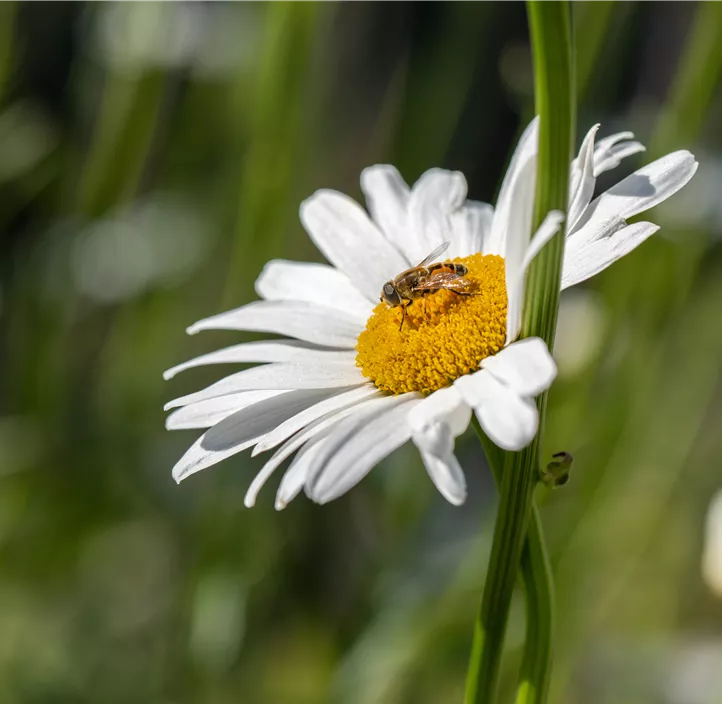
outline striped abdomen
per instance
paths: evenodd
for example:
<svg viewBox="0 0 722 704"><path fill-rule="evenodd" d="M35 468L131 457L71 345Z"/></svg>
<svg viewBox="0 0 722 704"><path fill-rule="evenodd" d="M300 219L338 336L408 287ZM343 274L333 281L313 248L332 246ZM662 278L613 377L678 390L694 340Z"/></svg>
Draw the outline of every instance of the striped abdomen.
<svg viewBox="0 0 722 704"><path fill-rule="evenodd" d="M447 269L454 272L458 277L464 276L469 272L466 266L462 264L450 262L438 262L440 263L433 264L427 267L428 272L430 274L441 269Z"/></svg>

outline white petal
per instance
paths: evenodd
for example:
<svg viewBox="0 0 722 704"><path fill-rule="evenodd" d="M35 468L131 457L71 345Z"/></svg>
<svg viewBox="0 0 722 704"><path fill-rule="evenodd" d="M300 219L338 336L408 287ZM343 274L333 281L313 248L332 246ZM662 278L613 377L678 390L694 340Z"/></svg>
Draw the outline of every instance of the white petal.
<svg viewBox="0 0 722 704"><path fill-rule="evenodd" d="M410 226L416 242L416 246L412 253L415 257L411 264L416 264L443 242L453 240L453 231L451 220L452 213L462 206L467 192L466 181L462 173L435 168L425 172L412 188L409 203Z"/></svg>
<svg viewBox="0 0 722 704"><path fill-rule="evenodd" d="M567 230L564 252L564 261L573 258L579 252L597 240L603 240L611 238L614 234L627 226L627 222L621 217L613 215L604 219L598 218L594 218L585 225L573 231L571 236Z"/></svg>
<svg viewBox="0 0 722 704"><path fill-rule="evenodd" d="M296 390L270 398L236 412L222 420L207 431L201 444L204 449L216 451L223 451L237 444L268 433L289 418L336 393L334 389L309 389L307 390Z"/></svg>
<svg viewBox="0 0 722 704"><path fill-rule="evenodd" d="M172 475L175 481L179 483L190 475L216 464L254 445L261 436L254 437L222 451L216 451L205 449L202 445L205 435L203 435L193 444L173 468Z"/></svg>
<svg viewBox="0 0 722 704"><path fill-rule="evenodd" d="M541 249L558 231L564 218L563 214L559 211L551 211L547 215L532 239L526 246L525 250L519 251L518 247L522 240L519 236L511 237L508 242L509 246L508 255L505 261L505 275L507 295L507 317L506 344L512 342L518 335L521 328L525 273L528 266Z"/></svg>
<svg viewBox="0 0 722 704"><path fill-rule="evenodd" d="M588 228L596 222L608 222L612 217L627 219L653 207L668 198L689 182L696 171L698 165L693 155L689 151L682 150L667 155L643 167L608 190L592 202L579 225ZM578 237L579 233L575 232L573 237ZM588 239L590 233L585 233Z"/></svg>
<svg viewBox="0 0 722 704"><path fill-rule="evenodd" d="M467 375L459 378L454 383L466 400L473 408L482 427L491 440L500 448L511 451L518 451L530 443L538 429L538 414L536 406L532 400L518 396L513 390L506 386L484 369L472 375Z"/></svg>
<svg viewBox="0 0 722 704"><path fill-rule="evenodd" d="M315 362L322 364L329 362L354 362L357 353L352 350L345 350L339 351L326 349L307 343L290 340L266 341L243 343L225 348L200 356L178 365L164 372L163 376L167 381L182 371L199 366L229 363L295 362Z"/></svg>
<svg viewBox="0 0 722 704"><path fill-rule="evenodd" d="M355 485L379 462L410 439L411 433L407 420L409 410L419 399L418 394L410 393L386 398L387 408L377 412L370 418L365 414L357 414L336 425L324 450L316 461L316 466L310 468L306 483L306 492L316 503L325 503L339 497Z"/></svg>
<svg viewBox="0 0 722 704"><path fill-rule="evenodd" d="M440 399L441 403L447 406L447 414L434 414L427 403L420 413L418 409L433 397L440 396L440 391L418 403L410 412L409 419L413 434L412 438L420 453L428 474L442 495L454 505L460 505L466 499L466 484L464 475L454 455L454 437L464 431L468 425L471 411L463 401L458 391L451 386L452 395ZM456 429L452 427L455 415L459 416ZM463 414L458 413L463 408Z"/></svg>
<svg viewBox="0 0 722 704"><path fill-rule="evenodd" d="M568 209L568 226L572 228L591 201L594 191L596 180L594 176L594 141L599 125L597 124L590 129L583 142L577 158L573 164L570 180L569 202Z"/></svg>
<svg viewBox="0 0 722 704"><path fill-rule="evenodd" d="M410 410L408 420L409 425L413 433L424 433L429 426L440 423L446 424L453 436L457 437L467 430L471 413L469 406L465 403L458 390L451 386L440 389L424 398Z"/></svg>
<svg viewBox="0 0 722 704"><path fill-rule="evenodd" d="M623 132L616 133L597 140L597 144L595 150L601 154L606 152L611 148L620 142L633 139L634 137L634 133L630 131L621 131Z"/></svg>
<svg viewBox="0 0 722 704"><path fill-rule="evenodd" d="M486 253L485 244L489 236L494 215L494 208L489 204L481 202L467 200L462 207L451 215L454 247L450 254L451 257L464 257L480 252Z"/></svg>
<svg viewBox="0 0 722 704"><path fill-rule="evenodd" d="M645 147L641 143L634 141L626 141L633 139L634 135L632 132L621 132L599 140L595 148L594 157L594 176L597 177L602 173L617 167L624 158L645 151Z"/></svg>
<svg viewBox="0 0 722 704"><path fill-rule="evenodd" d="M361 175L361 187L366 199L367 207L373 219L383 231L388 239L398 247L407 259L407 265L412 266L415 250L414 234L408 226L408 207L410 196L410 189L396 168L390 165L383 164L365 168Z"/></svg>
<svg viewBox="0 0 722 704"><path fill-rule="evenodd" d="M466 500L467 490L464 473L453 453L441 457L422 451L420 455L429 476L438 490L447 501L456 506L463 504Z"/></svg>
<svg viewBox="0 0 722 704"><path fill-rule="evenodd" d="M166 404L164 410L186 405L207 399L241 391L260 390L272 390L315 389L354 386L368 382L362 375L360 370L352 363L329 363L325 364L305 363L279 363L265 365L241 371L227 377L198 392L181 397Z"/></svg>
<svg viewBox="0 0 722 704"><path fill-rule="evenodd" d="M240 330L271 333L293 337L320 345L350 349L355 347L357 337L364 326L359 320L334 309L304 302L280 301L256 301L235 309L201 320L188 328L187 333L194 334L203 330Z"/></svg>
<svg viewBox="0 0 722 704"><path fill-rule="evenodd" d="M538 128L539 120L536 116L523 133L508 168L500 190L490 234L485 249L486 253L502 255L506 260L508 255L506 242L510 228L510 220L516 213L515 228L524 230L524 222L528 223L525 232L528 239L533 206L536 158L538 151ZM528 242L526 238L520 246L522 252Z"/></svg>
<svg viewBox="0 0 722 704"><path fill-rule="evenodd" d="M523 270L526 271L533 260L541 250L559 230L564 220L564 214L560 211L550 211L547 215L532 239L525 253L523 265Z"/></svg>
<svg viewBox="0 0 722 704"><path fill-rule="evenodd" d="M532 441L538 430L539 421L537 407L531 399L518 397L499 385L497 397L490 399L480 407L475 410L481 426L492 441L500 448L510 451L517 451L523 449Z"/></svg>
<svg viewBox="0 0 722 704"><path fill-rule="evenodd" d="M275 504L276 510L282 510L299 494L305 483L309 470L317 460L319 456L325 449L330 440L327 432L306 444L298 453L284 475L278 489Z"/></svg>
<svg viewBox="0 0 722 704"><path fill-rule="evenodd" d="M267 399L288 392L283 390L264 391L250 391L231 394L190 404L171 413L166 420L166 426L167 430L208 428L214 425L219 421L237 411Z"/></svg>
<svg viewBox="0 0 722 704"><path fill-rule="evenodd" d="M659 226L648 222L639 222L616 230L606 236L591 242L581 248L572 248L565 252L563 267L561 288L566 289L595 275L633 250L653 234L659 230Z"/></svg>
<svg viewBox="0 0 722 704"><path fill-rule="evenodd" d="M328 430L328 442L324 442L324 450L316 456L312 465L310 465L306 479L306 494L311 497L311 486L315 484L320 474L325 468L329 460L337 450L343 446L346 441L372 420L381 416L396 407L407 402L411 398L417 398L418 394L413 393L394 396L386 395L364 403L365 408L354 408L342 422L333 423L333 427Z"/></svg>
<svg viewBox="0 0 722 704"><path fill-rule="evenodd" d="M557 370L556 365L544 341L537 337L523 339L510 345L494 356L482 360L481 366L504 384L521 396L535 397L549 388L556 376Z"/></svg>
<svg viewBox="0 0 722 704"><path fill-rule="evenodd" d="M405 257L387 239L359 205L343 194L328 190L321 190L302 203L300 209L301 221L314 242L331 264L347 275L357 288L371 301L377 301L384 283L408 267Z"/></svg>
<svg viewBox="0 0 722 704"><path fill-rule="evenodd" d="M594 166L594 174L596 178L601 174L617 167L623 159L646 151L646 147L642 144L636 141L632 141L616 145L609 149L609 151L603 154L599 154L595 151Z"/></svg>
<svg viewBox="0 0 722 704"><path fill-rule="evenodd" d="M331 427L343 419L358 412L363 412L383 398L380 391L376 395L355 405L327 415L313 422L288 440L280 447L266 463L253 480L246 494L244 502L247 507L253 506L262 487L278 466L297 450L310 440L321 434L325 434Z"/></svg>
<svg viewBox="0 0 722 704"><path fill-rule="evenodd" d="M336 390L333 396L325 399L291 417L266 435L263 441L254 448L253 455L266 451L276 446L316 420L330 413L336 413L345 408L358 405L362 401L379 394L378 389L370 383L363 386L340 392Z"/></svg>
<svg viewBox="0 0 722 704"><path fill-rule="evenodd" d="M340 310L364 324L373 310L373 304L362 294L355 287L346 274L325 264L298 262L282 260L273 260L267 263L255 283L256 291L261 298L271 301L302 301Z"/></svg>

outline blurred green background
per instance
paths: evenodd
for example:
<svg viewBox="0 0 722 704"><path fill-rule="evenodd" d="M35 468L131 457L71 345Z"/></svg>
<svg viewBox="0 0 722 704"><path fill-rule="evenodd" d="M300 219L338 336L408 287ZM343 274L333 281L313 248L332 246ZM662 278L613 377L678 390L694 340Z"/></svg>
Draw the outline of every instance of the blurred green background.
<svg viewBox="0 0 722 704"><path fill-rule="evenodd" d="M272 488L248 511L241 501L260 460L237 456L176 487L169 471L196 435L165 432L162 403L220 378L221 369L193 370L166 384L161 371L194 355L253 336L228 333L183 334L191 321L252 300L254 279L268 258L319 259L297 220L298 203L321 186L360 196L358 177L363 166L390 161L411 182L432 165L460 169L468 178L470 198L492 201L517 136L532 115L532 81L525 10L523 3L5 3L0 4L0 702L24 704L117 703L426 704L461 701L472 627L484 578L496 495L478 445L470 434L456 444L471 487L466 506L452 508L434 491L414 450L402 448L345 498L321 508L301 497L282 513L274 512ZM563 295L557 351L560 376L552 391L546 452L568 450L576 457L571 483L541 500L558 590L556 664L550 701L556 704L720 704L722 693L722 501L712 499L722 488L722 94L722 3L574 3L580 138L597 121L603 135L630 128L649 148L645 161L681 147L694 150L701 168L690 186L648 217L664 227L659 235L601 276ZM523 614L515 602L504 679L511 690L523 636ZM642 163L632 159L599 184L606 187Z"/></svg>

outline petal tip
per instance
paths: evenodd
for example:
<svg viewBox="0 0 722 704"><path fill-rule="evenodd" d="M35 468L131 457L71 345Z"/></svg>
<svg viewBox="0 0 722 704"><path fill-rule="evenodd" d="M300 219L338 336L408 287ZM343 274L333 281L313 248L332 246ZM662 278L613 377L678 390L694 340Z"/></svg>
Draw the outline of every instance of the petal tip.
<svg viewBox="0 0 722 704"><path fill-rule="evenodd" d="M322 473L312 478L305 485L304 490L307 497L313 502L319 505L322 505L328 502L328 488L321 486L323 479L323 475Z"/></svg>
<svg viewBox="0 0 722 704"><path fill-rule="evenodd" d="M467 495L465 492L463 495L455 496L451 496L445 497L448 502L457 507L462 505L466 502Z"/></svg>
<svg viewBox="0 0 722 704"><path fill-rule="evenodd" d="M263 443L264 442L258 442L253 448L251 452L251 457L255 457L266 450L266 448Z"/></svg>
<svg viewBox="0 0 722 704"><path fill-rule="evenodd" d="M333 189L323 188L317 190L311 195L302 201L299 207L299 211L302 221L308 213L308 210L318 203L320 200L330 197L328 196L334 197L341 194Z"/></svg>
<svg viewBox="0 0 722 704"><path fill-rule="evenodd" d="M547 215L548 220L549 218L549 223L554 225L558 227L564 222L566 217L564 212L560 210L551 210Z"/></svg>
<svg viewBox="0 0 722 704"><path fill-rule="evenodd" d="M677 165L679 166L683 164L692 170L690 176L695 172L699 164L694 154L690 151L686 149L680 149L682 150L677 150L669 154L665 157L661 157L656 163L661 161L664 159L678 159L681 163Z"/></svg>
<svg viewBox="0 0 722 704"><path fill-rule="evenodd" d="M596 135L601 125L600 123L595 123L590 128L585 136L585 141L591 138L593 139ZM593 147L593 140L592 142L592 149Z"/></svg>
<svg viewBox="0 0 722 704"><path fill-rule="evenodd" d="M513 439L502 436L495 432L484 423L478 413L476 414L485 432L496 446L503 450L511 452L517 452L522 450L532 441L536 431L529 437L520 437Z"/></svg>
<svg viewBox="0 0 722 704"><path fill-rule="evenodd" d="M360 180L362 185L370 178L380 171L393 171L397 173L399 172L392 164L380 163L378 164L374 164L366 167L361 171Z"/></svg>

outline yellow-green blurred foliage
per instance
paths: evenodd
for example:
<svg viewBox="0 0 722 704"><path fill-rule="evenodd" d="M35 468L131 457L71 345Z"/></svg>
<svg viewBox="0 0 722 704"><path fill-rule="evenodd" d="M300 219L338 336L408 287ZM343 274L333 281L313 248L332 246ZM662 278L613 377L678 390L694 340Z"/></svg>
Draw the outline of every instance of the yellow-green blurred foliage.
<svg viewBox="0 0 722 704"><path fill-rule="evenodd" d="M363 166L390 160L410 182L432 165L462 170L474 199L492 201L517 136L532 114L532 84L525 11L523 3L0 3L0 702L27 704L115 703L426 704L460 701L474 617L484 577L496 492L473 436L456 445L470 482L470 499L458 510L436 495L415 452L401 449L347 496L324 508L300 498L283 513L274 512L272 488L248 511L241 499L260 462L239 456L175 486L169 471L195 435L164 431L163 402L218 379L220 369L191 371L166 384L161 371L195 354L251 337L224 332L186 338L184 327L201 317L252 300L254 280L267 258L318 259L297 219L298 203L321 186L360 196L358 178ZM650 217L663 228L653 240L593 281L563 295L557 351L561 376L552 391L545 449L575 454L571 483L541 499L559 595L553 704L714 704L722 702L722 506L707 512L722 484L722 204L721 3L575 3L579 133L601 121L601 135L629 128L650 147L645 160L681 147L695 151L701 166L691 185ZM505 678L511 682L523 634L522 608L515 604ZM618 179L640 164L633 159L613 174Z"/></svg>

